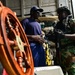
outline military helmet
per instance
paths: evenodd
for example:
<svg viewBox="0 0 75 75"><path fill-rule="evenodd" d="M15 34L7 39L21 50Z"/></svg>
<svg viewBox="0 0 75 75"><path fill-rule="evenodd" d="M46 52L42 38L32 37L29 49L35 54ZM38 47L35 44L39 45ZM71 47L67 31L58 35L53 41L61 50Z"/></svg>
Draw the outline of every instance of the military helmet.
<svg viewBox="0 0 75 75"><path fill-rule="evenodd" d="M68 15L72 14L71 13L69 9L65 6L61 7L60 6L57 10L57 12L58 14L64 12L64 11L67 12Z"/></svg>

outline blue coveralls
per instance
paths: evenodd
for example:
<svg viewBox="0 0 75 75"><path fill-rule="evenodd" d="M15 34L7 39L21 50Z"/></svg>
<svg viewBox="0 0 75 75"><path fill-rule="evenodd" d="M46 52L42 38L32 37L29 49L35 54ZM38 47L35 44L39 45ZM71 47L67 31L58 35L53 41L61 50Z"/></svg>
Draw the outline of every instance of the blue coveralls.
<svg viewBox="0 0 75 75"><path fill-rule="evenodd" d="M45 53L43 47L40 43L33 41L29 41L32 53L34 63L34 67L45 66L46 65L45 60ZM22 20L22 22L21 22L26 34L29 35L41 35L41 27L39 23L33 19L29 18Z"/></svg>

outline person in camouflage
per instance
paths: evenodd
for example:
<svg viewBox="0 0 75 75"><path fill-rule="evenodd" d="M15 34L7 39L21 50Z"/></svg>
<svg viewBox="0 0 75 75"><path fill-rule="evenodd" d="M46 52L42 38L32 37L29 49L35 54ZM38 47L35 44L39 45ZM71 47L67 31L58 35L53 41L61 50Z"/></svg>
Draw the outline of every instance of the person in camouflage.
<svg viewBox="0 0 75 75"><path fill-rule="evenodd" d="M60 46L59 50L59 54L58 58L59 56L59 60L55 61L56 62L60 61L61 62L57 65L60 65L64 73L64 75L66 75L66 71L68 74L69 75L75 75L75 21L72 17L70 11L67 7L63 6L64 7L59 7L57 10L58 18L59 20L56 25L55 28L54 27L56 34L57 32L59 36L60 34L59 39L60 39L59 42L60 42L59 45L60 43L59 47ZM58 54L56 51L56 55L58 55ZM57 47L56 50L58 49Z"/></svg>

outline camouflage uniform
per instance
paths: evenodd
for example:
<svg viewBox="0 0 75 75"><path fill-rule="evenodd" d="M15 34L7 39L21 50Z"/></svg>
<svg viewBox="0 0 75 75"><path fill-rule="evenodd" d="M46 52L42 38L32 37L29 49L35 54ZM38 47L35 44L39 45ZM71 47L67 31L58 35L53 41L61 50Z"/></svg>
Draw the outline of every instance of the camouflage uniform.
<svg viewBox="0 0 75 75"><path fill-rule="evenodd" d="M61 61L60 66L61 66L64 73L67 71L68 73L68 75L75 75L75 62L72 62L72 57L75 56L75 40L72 40L64 38L62 39L61 40L61 52L60 50L61 56L61 60L60 58ZM69 27L66 28L66 32L64 33L71 33L69 34L74 33L75 33L75 27L73 27L73 23L75 23L75 20L71 19L69 22L70 29Z"/></svg>

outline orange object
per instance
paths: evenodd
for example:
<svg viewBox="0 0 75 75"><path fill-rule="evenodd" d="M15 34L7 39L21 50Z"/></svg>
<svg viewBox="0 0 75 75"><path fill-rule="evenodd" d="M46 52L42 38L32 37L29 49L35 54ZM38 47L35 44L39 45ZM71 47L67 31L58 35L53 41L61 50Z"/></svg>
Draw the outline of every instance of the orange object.
<svg viewBox="0 0 75 75"><path fill-rule="evenodd" d="M3 75L7 75L8 72L8 75L34 75L34 68L32 55L28 40L26 35L17 17L12 10L11 10L7 7L3 6L1 2L0 3L0 59L1 63L4 68L3 73Z"/></svg>

